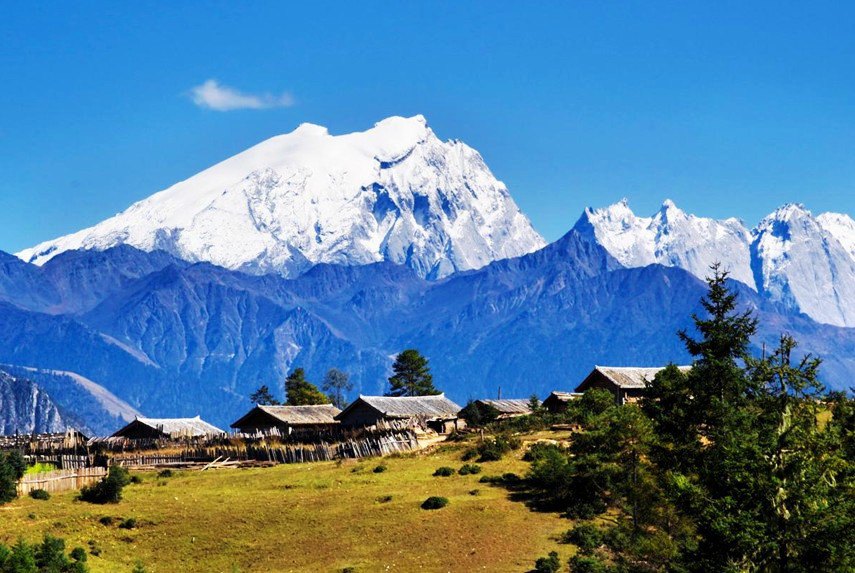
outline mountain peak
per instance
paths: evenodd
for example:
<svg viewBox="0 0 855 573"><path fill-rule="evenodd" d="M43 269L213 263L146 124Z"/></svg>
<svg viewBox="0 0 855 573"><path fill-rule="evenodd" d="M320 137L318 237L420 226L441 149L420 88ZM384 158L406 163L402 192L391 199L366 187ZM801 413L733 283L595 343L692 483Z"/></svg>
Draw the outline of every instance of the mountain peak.
<svg viewBox="0 0 855 573"><path fill-rule="evenodd" d="M665 200L659 210L651 217L638 217L630 209L627 202L623 200L604 209L587 209L577 227L584 236L592 237L624 266L637 267L658 264L681 267L701 278L707 277L711 264L721 262L735 279L754 287L754 278L750 268L749 233L740 222L732 220L720 221L688 215L677 207L673 201Z"/></svg>
<svg viewBox="0 0 855 573"><path fill-rule="evenodd" d="M758 227L763 226L766 221L787 221L805 217L813 219L812 213L806 209L805 205L800 203L785 203L761 221Z"/></svg>
<svg viewBox="0 0 855 573"><path fill-rule="evenodd" d="M498 259L522 255L545 245L513 200L504 185L494 177L479 154L467 145L440 141L428 127L423 115L406 118L395 116L384 119L365 131L332 136L326 128L306 122L290 133L267 140L129 207L123 212L91 228L18 252L18 257L40 265L63 251L82 249L102 250L124 243L145 251L162 250L188 262L205 262L254 273L274 272L291 277L318 263L357 265L385 261L408 265L423 277L439 278L456 271L478 268Z"/></svg>

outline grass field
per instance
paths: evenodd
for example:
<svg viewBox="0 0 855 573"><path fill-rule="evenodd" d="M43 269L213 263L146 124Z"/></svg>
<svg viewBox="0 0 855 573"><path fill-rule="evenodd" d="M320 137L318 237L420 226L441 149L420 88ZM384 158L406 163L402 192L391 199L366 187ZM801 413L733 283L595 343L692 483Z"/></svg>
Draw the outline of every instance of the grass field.
<svg viewBox="0 0 855 573"><path fill-rule="evenodd" d="M140 561L149 573L198 572L240 572L339 571L351 566L355 572L460 572L464 571L515 572L530 571L536 558L556 549L566 563L573 546L557 544L556 538L572 524L556 515L532 512L519 502L510 501L506 490L478 482L480 475L432 477L438 466L461 467L460 448L445 446L432 453L341 463L294 464L265 468L176 472L174 477L159 480L154 473L142 474L144 482L126 487L122 503L102 506L75 501L75 493L55 494L48 502L24 498L0 508L0 541L11 544L19 538L35 541L47 532L66 539L68 545L100 548L100 556L89 556L91 572L129 572ZM517 455L501 461L482 464L484 475L525 472L527 465ZM433 495L448 497L450 505L434 512L420 509L421 502ZM136 529L120 529L118 522L131 517L138 523ZM104 526L100 521L103 516L114 517L113 524ZM374 467L382 463L388 470L374 474Z"/></svg>

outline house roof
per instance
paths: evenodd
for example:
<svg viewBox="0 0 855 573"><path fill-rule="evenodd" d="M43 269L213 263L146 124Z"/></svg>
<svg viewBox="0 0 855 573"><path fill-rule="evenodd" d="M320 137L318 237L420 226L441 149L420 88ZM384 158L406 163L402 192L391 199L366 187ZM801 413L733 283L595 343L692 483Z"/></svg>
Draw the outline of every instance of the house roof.
<svg viewBox="0 0 855 573"><path fill-rule="evenodd" d="M577 388L577 392L583 389L586 385L586 383L594 373L598 373L604 376L617 386L621 388L630 389L644 389L647 383L651 382L659 371L664 370L665 367L621 367L595 366L595 368ZM691 369L691 366L677 366L681 371L686 372Z"/></svg>
<svg viewBox="0 0 855 573"><path fill-rule="evenodd" d="M428 419L445 418L452 418L456 417L461 407L447 398L442 394L437 395L405 397L367 396L360 395L358 399L347 406L336 418L340 420L349 411L360 403L365 403L388 418L404 418L423 417Z"/></svg>
<svg viewBox="0 0 855 573"><path fill-rule="evenodd" d="M116 433L118 434L135 422L140 423L160 431L171 436L198 436L224 434L224 431L204 421L198 416L191 418L168 418L162 419L139 417Z"/></svg>
<svg viewBox="0 0 855 573"><path fill-rule="evenodd" d="M546 400L552 398L561 402L568 402L575 399L579 398L582 394L578 392L552 391Z"/></svg>
<svg viewBox="0 0 855 573"><path fill-rule="evenodd" d="M303 425L331 424L336 423L335 417L342 411L331 404L323 405L305 405L299 406L277 405L258 405L237 421L233 423L230 427L238 427L244 424L247 418L260 411L286 424L294 426Z"/></svg>
<svg viewBox="0 0 855 573"><path fill-rule="evenodd" d="M531 414L530 401L526 399L499 399L493 400L487 399L477 400L478 402L492 407L499 411L500 414Z"/></svg>

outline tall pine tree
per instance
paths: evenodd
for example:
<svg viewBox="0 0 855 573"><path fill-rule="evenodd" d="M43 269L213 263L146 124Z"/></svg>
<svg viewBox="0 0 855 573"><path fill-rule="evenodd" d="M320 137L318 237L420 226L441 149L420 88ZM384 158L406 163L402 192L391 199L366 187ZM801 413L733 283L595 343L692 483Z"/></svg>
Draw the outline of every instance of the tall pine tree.
<svg viewBox="0 0 855 573"><path fill-rule="evenodd" d="M285 386L287 399L286 404L294 406L301 405L313 405L326 404L330 403L329 398L325 395L313 384L306 379L304 370L301 368L296 368L286 377Z"/></svg>
<svg viewBox="0 0 855 573"><path fill-rule="evenodd" d="M396 397L403 396L412 396L435 395L441 393L434 386L427 359L415 349L408 349L398 354L393 365L393 376L389 377L390 389L387 395Z"/></svg>

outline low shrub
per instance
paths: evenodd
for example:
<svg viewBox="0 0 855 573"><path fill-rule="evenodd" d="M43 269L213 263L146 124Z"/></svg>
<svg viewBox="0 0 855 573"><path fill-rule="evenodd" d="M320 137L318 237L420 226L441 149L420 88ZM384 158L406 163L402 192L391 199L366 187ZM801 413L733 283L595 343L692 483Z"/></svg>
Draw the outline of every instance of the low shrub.
<svg viewBox="0 0 855 573"><path fill-rule="evenodd" d="M37 500L49 500L51 496L47 490L41 489L30 490L29 495L30 497Z"/></svg>
<svg viewBox="0 0 855 573"><path fill-rule="evenodd" d="M143 483L143 477L139 475L135 474L130 477L130 483L135 484L139 484Z"/></svg>
<svg viewBox="0 0 855 573"><path fill-rule="evenodd" d="M473 489L473 490L468 491L469 495L474 496L480 495L480 490L478 489Z"/></svg>
<svg viewBox="0 0 855 573"><path fill-rule="evenodd" d="M589 554L603 544L603 532L597 527L591 524L578 524L562 536L561 543L571 543L577 546L582 554Z"/></svg>
<svg viewBox="0 0 855 573"><path fill-rule="evenodd" d="M385 496L380 496L376 498L376 502L379 503L387 503L391 501L392 501L393 497L392 495L383 495Z"/></svg>
<svg viewBox="0 0 855 573"><path fill-rule="evenodd" d="M577 554L572 557L569 562L570 566L570 570L574 573L604 573L609 570L604 563L594 556Z"/></svg>
<svg viewBox="0 0 855 573"><path fill-rule="evenodd" d="M446 477L454 475L455 472L453 468L447 466L443 466L436 469L436 470L433 474L434 477Z"/></svg>
<svg viewBox="0 0 855 573"><path fill-rule="evenodd" d="M137 520L134 518L126 518L119 524L119 528L124 529L135 529L137 526Z"/></svg>
<svg viewBox="0 0 855 573"><path fill-rule="evenodd" d="M170 478L174 476L174 472L170 469L164 469L160 471L159 471L157 475L158 478Z"/></svg>
<svg viewBox="0 0 855 573"><path fill-rule="evenodd" d="M479 474L482 470L481 466L474 464L465 464L457 471L461 475Z"/></svg>
<svg viewBox="0 0 855 573"><path fill-rule="evenodd" d="M542 442L538 442L531 445L523 456L523 460L529 462L537 461L547 456L552 455L553 452L562 453L566 452L566 449L556 444Z"/></svg>
<svg viewBox="0 0 855 573"><path fill-rule="evenodd" d="M111 466L107 476L100 481L90 486L84 486L81 490L78 496L80 500L96 504L117 503L121 500L123 488L130 483L130 476L126 468L118 466Z"/></svg>
<svg viewBox="0 0 855 573"><path fill-rule="evenodd" d="M114 518L110 516L104 516L99 519L99 523L100 523L105 526L112 526L114 522Z"/></svg>
<svg viewBox="0 0 855 573"><path fill-rule="evenodd" d="M382 473L386 471L388 469L386 465L382 464L375 466L373 470L373 473Z"/></svg>
<svg viewBox="0 0 855 573"><path fill-rule="evenodd" d="M421 508L427 510L435 510L440 509L448 505L449 501L447 498L438 496L431 496L424 501L421 505Z"/></svg>
<svg viewBox="0 0 855 573"><path fill-rule="evenodd" d="M557 552L553 551L548 554L548 557L541 557L536 560L534 571L537 573L558 573L561 568L561 563L559 558Z"/></svg>
<svg viewBox="0 0 855 573"><path fill-rule="evenodd" d="M10 547L0 543L0 571L13 573L55 573L87 573L89 570L85 562L87 558L86 552L81 548L74 548L70 553L66 554L66 545L64 540L53 536L49 534L45 534L41 542L32 544L22 540Z"/></svg>
<svg viewBox="0 0 855 573"><path fill-rule="evenodd" d="M487 438L465 452L463 458L464 461L475 459L479 462L484 462L499 461L506 454L513 450L518 449L521 445L520 439L507 435L498 435L491 438Z"/></svg>
<svg viewBox="0 0 855 573"><path fill-rule="evenodd" d="M11 501L17 497L17 483L22 478L26 471L27 465L21 453L17 451L12 451L6 454L0 452L0 504Z"/></svg>

